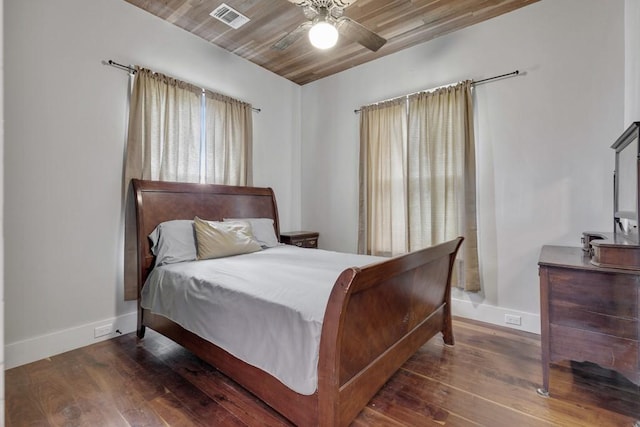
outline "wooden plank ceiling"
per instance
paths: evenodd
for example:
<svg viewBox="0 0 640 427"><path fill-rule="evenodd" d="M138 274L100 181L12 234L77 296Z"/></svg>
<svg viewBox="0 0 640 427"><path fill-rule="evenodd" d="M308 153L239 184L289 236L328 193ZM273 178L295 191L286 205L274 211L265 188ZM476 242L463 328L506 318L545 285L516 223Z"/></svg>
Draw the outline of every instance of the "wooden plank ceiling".
<svg viewBox="0 0 640 427"><path fill-rule="evenodd" d="M220 47L246 59L296 83L302 85L367 62L531 4L540 0L359 0L345 9L344 15L354 20L388 40L380 50L373 52L341 36L336 47L323 51L313 48L306 37L302 37L284 51L273 50L270 46L306 20L302 9L287 0L125 0ZM250 21L237 30L208 15L217 7L223 2L248 17Z"/></svg>

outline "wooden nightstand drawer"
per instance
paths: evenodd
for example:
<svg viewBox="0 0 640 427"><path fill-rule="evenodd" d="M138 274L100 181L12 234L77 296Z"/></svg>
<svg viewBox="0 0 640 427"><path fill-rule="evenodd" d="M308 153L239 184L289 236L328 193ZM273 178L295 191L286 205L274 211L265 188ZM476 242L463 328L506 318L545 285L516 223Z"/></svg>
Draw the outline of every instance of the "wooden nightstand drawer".
<svg viewBox="0 0 640 427"><path fill-rule="evenodd" d="M318 232L302 231L294 231L292 232L285 232L280 234L281 242L290 245L294 245L299 247L308 248L318 248L318 238L319 234Z"/></svg>

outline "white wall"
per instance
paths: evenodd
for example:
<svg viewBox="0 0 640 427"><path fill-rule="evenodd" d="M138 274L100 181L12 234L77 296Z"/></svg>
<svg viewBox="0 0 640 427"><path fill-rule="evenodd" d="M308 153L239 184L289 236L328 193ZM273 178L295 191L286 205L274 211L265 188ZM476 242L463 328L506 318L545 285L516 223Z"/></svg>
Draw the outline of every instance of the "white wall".
<svg viewBox="0 0 640 427"><path fill-rule="evenodd" d="M484 290L480 295L455 292L454 311L464 316L502 324L505 312L523 316L523 330L539 331L539 293L537 262L541 245L550 244L580 246L581 232L587 230L607 230L611 229L613 152L609 147L624 129L624 0L544 0L516 11L307 85L303 87L303 145L302 226L320 232L320 246L333 250L356 251L357 244L358 170L358 117L352 110L369 103L469 78L480 79L519 69L524 75L475 86L478 189L481 270Z"/></svg>
<svg viewBox="0 0 640 427"><path fill-rule="evenodd" d="M5 199L4 211L5 231L6 367L11 367L93 342L93 327L112 322L124 333L135 328L135 302L123 302L122 277L122 227L121 186L129 77L127 73L103 64L108 58L124 64L138 64L252 103L263 111L254 115L254 185L274 187L283 230L300 228L300 170L291 166L300 162L300 87L120 0L87 1L83 0L7 0L5 15L6 46L5 95L6 104Z"/></svg>
<svg viewBox="0 0 640 427"><path fill-rule="evenodd" d="M640 121L640 0L625 0L625 119L624 123L627 126L636 121Z"/></svg>

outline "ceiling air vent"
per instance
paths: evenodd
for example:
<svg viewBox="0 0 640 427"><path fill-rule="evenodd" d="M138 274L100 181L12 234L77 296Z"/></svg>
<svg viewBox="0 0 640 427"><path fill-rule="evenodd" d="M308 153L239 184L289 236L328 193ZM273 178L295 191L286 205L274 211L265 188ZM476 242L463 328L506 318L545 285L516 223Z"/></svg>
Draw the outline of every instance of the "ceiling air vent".
<svg viewBox="0 0 640 427"><path fill-rule="evenodd" d="M223 3L210 13L211 16L225 23L235 29L239 28L250 20L250 19L240 13L224 3Z"/></svg>

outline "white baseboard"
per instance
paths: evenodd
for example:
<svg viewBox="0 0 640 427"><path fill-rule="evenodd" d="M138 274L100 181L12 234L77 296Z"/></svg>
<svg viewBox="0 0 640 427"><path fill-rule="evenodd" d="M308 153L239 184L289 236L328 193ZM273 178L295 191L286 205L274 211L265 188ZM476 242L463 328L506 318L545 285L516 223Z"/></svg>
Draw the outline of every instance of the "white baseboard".
<svg viewBox="0 0 640 427"><path fill-rule="evenodd" d="M540 334L540 315L532 313L518 311L485 304L478 304L468 301L452 298L452 311L453 315L505 327L509 327L515 329L533 333ZM521 325L514 325L505 323L505 315L519 316L521 319Z"/></svg>
<svg viewBox="0 0 640 427"><path fill-rule="evenodd" d="M68 351L112 338L120 334L115 331L119 330L123 335L135 331L137 326L137 313L133 312L124 315L95 322L48 334L9 344L4 346L5 364L4 368L8 369L49 357ZM94 339L94 329L103 325L112 324L112 333Z"/></svg>
<svg viewBox="0 0 640 427"><path fill-rule="evenodd" d="M137 313L133 312L116 317L95 322L5 345L4 349L5 361L4 369L8 369L29 363L117 336L116 329L123 334L135 331L137 323ZM453 315L534 333L540 334L540 316L536 314L510 310L494 306L474 303L458 299L452 299L452 305ZM94 338L94 329L107 324L112 324L112 333L98 338ZM506 314L519 316L523 322L520 326L505 324L504 319Z"/></svg>

